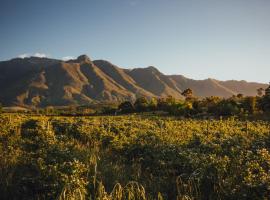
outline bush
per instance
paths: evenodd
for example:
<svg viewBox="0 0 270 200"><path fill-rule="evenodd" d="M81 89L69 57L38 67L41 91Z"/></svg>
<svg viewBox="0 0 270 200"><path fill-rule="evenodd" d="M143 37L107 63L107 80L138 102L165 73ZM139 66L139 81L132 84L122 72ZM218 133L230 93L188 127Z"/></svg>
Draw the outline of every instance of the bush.
<svg viewBox="0 0 270 200"><path fill-rule="evenodd" d="M132 103L128 101L126 101L122 103L118 106L118 110L122 113L131 113L135 111L135 109Z"/></svg>

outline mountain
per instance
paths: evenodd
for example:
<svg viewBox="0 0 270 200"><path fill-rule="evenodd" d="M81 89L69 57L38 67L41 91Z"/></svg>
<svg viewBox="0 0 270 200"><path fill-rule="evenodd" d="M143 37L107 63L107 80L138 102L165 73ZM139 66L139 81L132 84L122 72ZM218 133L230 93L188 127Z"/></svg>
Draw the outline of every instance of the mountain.
<svg viewBox="0 0 270 200"><path fill-rule="evenodd" d="M137 97L141 96L152 97L165 97L170 95L176 98L183 98L181 92L187 88L191 88L198 97L212 96L229 97L236 94L241 93L245 95L255 95L258 88L264 88L268 85L257 83L251 83L244 81L219 81L214 79L198 80L189 79L181 75L165 75L152 66L146 68L124 69L104 60L98 60L92 61L87 55L80 55L77 59L65 61L55 59L34 57L24 58L17 58L0 62L0 102L6 106L38 106L42 107L50 105L55 106L59 106L75 104L88 104L95 101L114 101L133 100Z"/></svg>
<svg viewBox="0 0 270 200"><path fill-rule="evenodd" d="M173 80L174 80L178 88L182 90L186 89L187 88L191 88L194 92L195 95L199 97L216 96L223 97L227 98L232 96L233 95L242 94L246 96L253 96L257 95L257 89L260 88L265 88L269 85L265 84L253 82L241 81L230 80L228 81L220 81L213 79L207 78L209 79L201 80L195 80L187 78L181 75L170 75L169 77Z"/></svg>

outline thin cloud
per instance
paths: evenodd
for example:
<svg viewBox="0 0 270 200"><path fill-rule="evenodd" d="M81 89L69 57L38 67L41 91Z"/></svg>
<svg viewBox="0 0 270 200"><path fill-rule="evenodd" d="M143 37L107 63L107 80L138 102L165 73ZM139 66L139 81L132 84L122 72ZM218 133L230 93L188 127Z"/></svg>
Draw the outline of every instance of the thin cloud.
<svg viewBox="0 0 270 200"><path fill-rule="evenodd" d="M33 57L46 58L50 57L50 55L48 54L36 52L37 53L27 53L21 54L16 57L21 58L25 58L33 56Z"/></svg>
<svg viewBox="0 0 270 200"><path fill-rule="evenodd" d="M65 61L74 59L74 57L72 56L66 56L61 58L63 59L61 60L64 60Z"/></svg>
<svg viewBox="0 0 270 200"><path fill-rule="evenodd" d="M33 54L34 57L38 57L43 58L48 57L50 56L44 53L37 53L39 52Z"/></svg>
<svg viewBox="0 0 270 200"><path fill-rule="evenodd" d="M20 58L23 58L30 57L29 54L21 54L16 57Z"/></svg>

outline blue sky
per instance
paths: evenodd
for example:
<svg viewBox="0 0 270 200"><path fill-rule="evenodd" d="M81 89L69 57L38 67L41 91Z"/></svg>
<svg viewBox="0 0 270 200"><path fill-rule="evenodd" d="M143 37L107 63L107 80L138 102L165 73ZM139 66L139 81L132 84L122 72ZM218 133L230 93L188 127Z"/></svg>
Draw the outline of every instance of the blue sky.
<svg viewBox="0 0 270 200"><path fill-rule="evenodd" d="M44 54L52 58L75 57L81 54L87 54L92 59L106 59L119 66L128 68L154 66L166 74L181 74L194 79L204 79L209 77L224 80L234 79L269 83L270 75L270 0L264 0L45 0L0 0L0 60L6 60L24 54L31 55L35 54L40 56Z"/></svg>

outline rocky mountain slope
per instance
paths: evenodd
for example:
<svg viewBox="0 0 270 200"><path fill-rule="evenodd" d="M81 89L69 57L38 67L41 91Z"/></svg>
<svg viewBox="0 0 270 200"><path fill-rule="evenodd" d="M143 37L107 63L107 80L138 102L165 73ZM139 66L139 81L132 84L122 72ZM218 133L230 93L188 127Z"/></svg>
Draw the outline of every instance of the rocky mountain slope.
<svg viewBox="0 0 270 200"><path fill-rule="evenodd" d="M47 106L49 105L58 106L74 104L87 104L96 101L115 101L132 100L139 96L154 97L164 97L171 95L177 98L182 98L181 93L185 88L190 88L194 91L195 95L200 97L211 96L229 97L235 94L241 93L245 95L256 95L256 90L261 87L267 87L267 84L251 83L244 81L220 81L212 79L200 80L189 79L181 75L164 75L154 67L127 69L123 69L105 60L99 60L91 61L88 56L82 55L76 59L67 61L45 58L32 57L26 58L17 58L7 61L0 62L0 102L6 106L23 105L40 106Z"/></svg>

